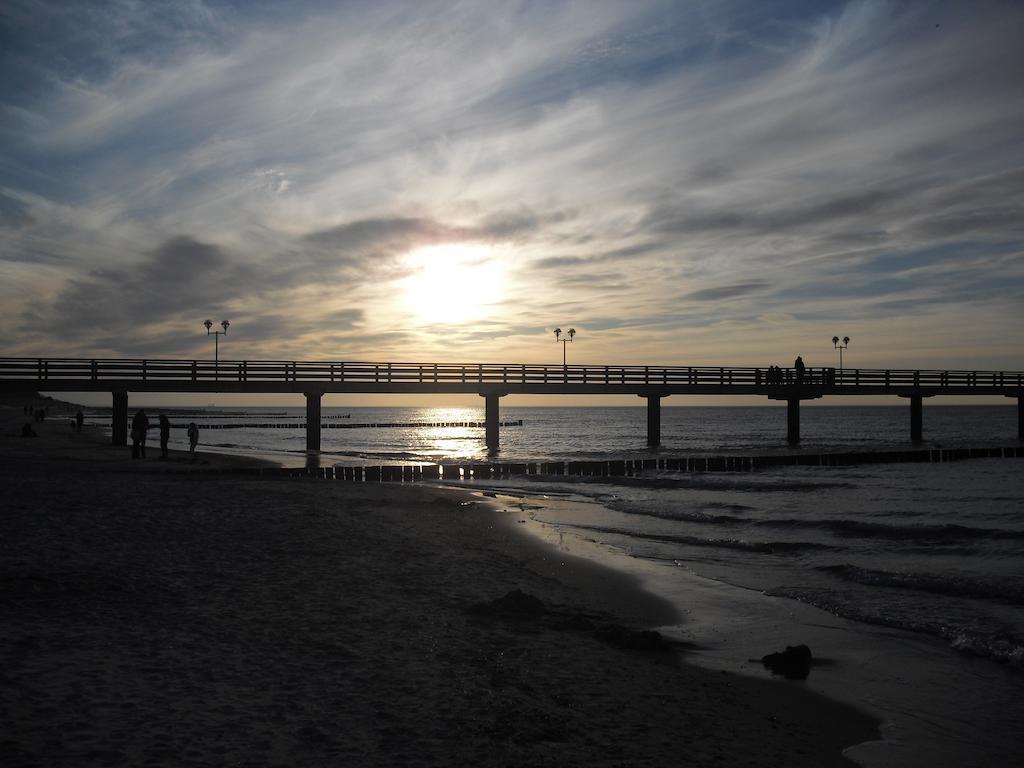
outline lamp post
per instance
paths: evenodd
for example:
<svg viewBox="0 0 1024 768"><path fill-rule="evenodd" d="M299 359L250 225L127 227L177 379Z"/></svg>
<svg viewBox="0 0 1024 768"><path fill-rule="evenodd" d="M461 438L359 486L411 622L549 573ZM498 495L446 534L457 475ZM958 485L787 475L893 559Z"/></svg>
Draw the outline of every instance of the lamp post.
<svg viewBox="0 0 1024 768"><path fill-rule="evenodd" d="M839 358L840 366L839 364L840 374L843 370L843 350L847 348L850 341L849 336L845 336L840 340L839 336L834 336L832 340L835 349L837 349L839 353Z"/></svg>
<svg viewBox="0 0 1024 768"><path fill-rule="evenodd" d="M561 328L556 328L554 331L556 342L561 341L563 345L563 367L566 367L566 342L571 343L577 331L573 328L570 328L566 334L567 338L563 339L560 339L563 333Z"/></svg>
<svg viewBox="0 0 1024 768"><path fill-rule="evenodd" d="M219 377L219 335L226 335L230 323L226 320L222 320L220 324L223 329L222 331L215 331L211 330L213 324L211 320L207 319L203 324L207 331L207 335L215 335L215 378Z"/></svg>

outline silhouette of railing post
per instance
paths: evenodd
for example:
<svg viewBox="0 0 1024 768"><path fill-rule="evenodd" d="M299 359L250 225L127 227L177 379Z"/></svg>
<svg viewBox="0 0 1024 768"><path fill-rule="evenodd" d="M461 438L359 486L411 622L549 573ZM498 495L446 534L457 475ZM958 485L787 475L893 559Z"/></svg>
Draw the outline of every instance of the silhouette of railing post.
<svg viewBox="0 0 1024 768"><path fill-rule="evenodd" d="M128 393L125 391L116 391L112 393L112 412L111 443L115 446L126 446L128 435Z"/></svg>
<svg viewBox="0 0 1024 768"><path fill-rule="evenodd" d="M306 451L320 451L321 441L321 399L324 392L316 391L306 391L305 395L306 401Z"/></svg>

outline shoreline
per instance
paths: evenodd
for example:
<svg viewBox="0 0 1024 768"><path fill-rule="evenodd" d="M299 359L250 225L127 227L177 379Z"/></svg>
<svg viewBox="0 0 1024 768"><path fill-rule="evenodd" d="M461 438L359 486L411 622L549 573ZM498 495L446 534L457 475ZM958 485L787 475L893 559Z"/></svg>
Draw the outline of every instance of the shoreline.
<svg viewBox="0 0 1024 768"><path fill-rule="evenodd" d="M773 678L759 660L766 653L803 642L812 648L816 661L807 680L792 684L857 708L880 720L880 737L847 748L843 754L867 767L920 766L1012 765L1007 756L1015 752L1010 714L997 715L998 704L989 707L991 718L962 719L950 703L951 692L969 691L978 679L997 685L1003 703L1017 702L1020 688L1013 672L994 661L957 652L940 638L877 625L860 623L792 599L772 596L664 563L637 557L570 525L542 521L531 512L524 528L539 540L572 556L584 557L634 576L642 588L663 597L685 613L683 619L658 625L657 630L691 645L684 655L689 664L764 680ZM570 484L564 495L533 494L528 483L488 485L484 483L455 486L482 493L495 493L506 505L539 512L571 507L601 506L599 499L575 497ZM1004 729L986 738L988 746L980 751L976 739L991 724L1000 722Z"/></svg>
<svg viewBox="0 0 1024 768"><path fill-rule="evenodd" d="M59 450L47 458L44 440L3 437L3 476L9 500L4 516L4 645L11 650L0 695L8 731L8 765L34 764L44 753L53 765L130 764L177 757L182 763L346 760L347 764L601 765L650 761L741 764L848 765L840 750L878 735L871 717L791 685L704 670L668 653L625 650L598 639L589 624L622 623L637 629L662 623L674 615L665 601L639 588L636 578L561 553L516 530L523 526L458 489L278 482L247 478L136 472L124 483L133 463L125 450ZM475 618L468 609L515 589L537 596L547 608L541 619Z"/></svg>

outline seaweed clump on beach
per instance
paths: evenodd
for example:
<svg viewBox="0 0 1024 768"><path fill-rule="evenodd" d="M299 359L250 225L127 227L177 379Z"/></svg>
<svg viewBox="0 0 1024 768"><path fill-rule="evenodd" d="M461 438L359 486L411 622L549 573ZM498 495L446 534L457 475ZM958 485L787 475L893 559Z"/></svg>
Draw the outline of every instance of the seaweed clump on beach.
<svg viewBox="0 0 1024 768"><path fill-rule="evenodd" d="M675 645L655 630L633 630L616 623L598 624L581 612L549 609L539 598L516 589L497 599L472 605L466 611L472 615L499 618L516 621L542 621L551 629L588 632L603 643L623 650L640 651L663 651L671 648Z"/></svg>
<svg viewBox="0 0 1024 768"><path fill-rule="evenodd" d="M663 651L668 650L673 646L661 633L655 630L632 630L617 624L610 624L598 628L594 634L600 640L612 646L625 650L648 651Z"/></svg>
<svg viewBox="0 0 1024 768"><path fill-rule="evenodd" d="M780 675L787 679L806 679L809 675L812 659L811 651L807 645L803 644L796 646L787 646L786 651L773 653L762 657L762 662L773 674Z"/></svg>
<svg viewBox="0 0 1024 768"><path fill-rule="evenodd" d="M546 613L546 607L540 599L516 588L503 596L494 600L469 606L468 613L475 615L495 616L515 619L540 617Z"/></svg>

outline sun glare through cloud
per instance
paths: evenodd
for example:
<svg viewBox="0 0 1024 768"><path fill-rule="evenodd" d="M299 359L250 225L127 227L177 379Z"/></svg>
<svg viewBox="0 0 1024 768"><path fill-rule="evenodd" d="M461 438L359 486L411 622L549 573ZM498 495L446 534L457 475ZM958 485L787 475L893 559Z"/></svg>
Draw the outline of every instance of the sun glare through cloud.
<svg viewBox="0 0 1024 768"><path fill-rule="evenodd" d="M403 304L419 324L448 324L463 323L482 319L494 310L493 306L501 300L504 292L504 263L493 248L473 245L443 244L413 251L405 258L405 264L412 272L403 281L401 294Z"/></svg>

